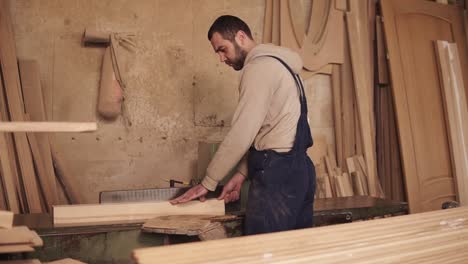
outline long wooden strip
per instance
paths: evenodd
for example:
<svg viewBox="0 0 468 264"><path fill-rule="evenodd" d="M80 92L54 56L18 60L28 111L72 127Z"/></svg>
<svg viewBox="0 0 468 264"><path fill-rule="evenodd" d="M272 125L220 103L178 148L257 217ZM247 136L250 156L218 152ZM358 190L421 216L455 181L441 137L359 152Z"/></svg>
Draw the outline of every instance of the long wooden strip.
<svg viewBox="0 0 468 264"><path fill-rule="evenodd" d="M335 141L336 151L336 155L338 167L344 167L343 146L343 134L342 127L343 123L342 116L341 99L342 101L341 89L342 85L341 80L341 74L340 67L342 66L337 65L333 65L333 70L331 79L332 89L333 103L334 123Z"/></svg>
<svg viewBox="0 0 468 264"><path fill-rule="evenodd" d="M0 229L3 228L12 228L13 222L13 212L7 211L0 211Z"/></svg>
<svg viewBox="0 0 468 264"><path fill-rule="evenodd" d="M468 208L461 208L369 221L284 232L214 241L170 246L162 248L158 247L134 250L133 256L137 263L153 263L156 259L163 263L206 263L215 262L224 264L232 263L293 263L418 263L417 260L434 258L440 260L439 256L449 252L467 252L462 249L468 247L468 228L466 224L468 213ZM457 259L462 261L468 259L468 255L457 255ZM183 257L176 252L187 252Z"/></svg>
<svg viewBox="0 0 468 264"><path fill-rule="evenodd" d="M273 16L273 0L266 0L265 3L265 10L264 21L263 36L262 43L271 43L272 41L272 36Z"/></svg>
<svg viewBox="0 0 468 264"><path fill-rule="evenodd" d="M457 44L450 44L446 41L437 41L436 45L439 64L439 68L443 89L447 115L448 115L448 125L450 133L451 149L453 154L453 158L458 189L458 197L461 205L468 205L468 123L465 121L468 120L468 111L464 88L458 55Z"/></svg>
<svg viewBox="0 0 468 264"><path fill-rule="evenodd" d="M288 0L288 4L290 15L291 20L296 40L299 47L302 47L303 43L306 33L304 22L305 21L304 16L305 16L303 2L294 0Z"/></svg>
<svg viewBox="0 0 468 264"><path fill-rule="evenodd" d="M172 205L168 202L131 203L113 204L95 204L73 205L54 206L53 215L54 213L54 226L100 225L133 222L140 222L157 216L172 215L194 215L198 214L205 215L224 215L225 211L224 202L216 199L211 199L204 202L194 201L185 204L177 205Z"/></svg>
<svg viewBox="0 0 468 264"><path fill-rule="evenodd" d="M4 261L0 261L0 264L41 264L41 262L37 259L32 259L28 260L16 260Z"/></svg>
<svg viewBox="0 0 468 264"><path fill-rule="evenodd" d="M9 245L7 246L0 246L0 254L9 253L30 252L34 251L34 248L30 246L26 245Z"/></svg>
<svg viewBox="0 0 468 264"><path fill-rule="evenodd" d="M23 103L21 93L19 77L16 56L16 52L13 29L11 22L9 1L1 1L0 6L0 58L10 115L12 121L24 121ZM27 201L29 208L29 212L36 213L42 212L39 191L35 177L31 154L29 148L25 133L15 133L14 135L21 173L23 179Z"/></svg>
<svg viewBox="0 0 468 264"><path fill-rule="evenodd" d="M22 90L24 99L25 109L28 114L26 121L46 121L46 116L41 85L39 66L37 62L32 60L20 60L19 63L20 74L22 85ZM31 147L39 178L46 202L49 207L58 202L55 177L51 155L48 134L44 133L32 135L27 135ZM33 150L33 144L37 145L37 149ZM41 174L39 168L43 168ZM36 141L38 142L31 142L31 140Z"/></svg>
<svg viewBox="0 0 468 264"><path fill-rule="evenodd" d="M97 124L94 122L28 122L24 121L22 122L0 122L0 131L3 132L89 132L97 130Z"/></svg>
<svg viewBox="0 0 468 264"><path fill-rule="evenodd" d="M369 188L369 194L374 197L379 197L377 185L377 170L376 163L375 144L373 134L375 136L372 110L369 104L370 100L370 89L367 74L371 73L366 68L367 63L361 60L367 51L363 49L366 45L359 44L366 42L362 37L360 31L362 26L359 23L359 19L354 13L347 13L346 17L350 42L351 55L357 103L359 115L359 120L364 154L366 159Z"/></svg>
<svg viewBox="0 0 468 264"><path fill-rule="evenodd" d="M51 144L51 148L52 156L53 161L56 175L58 180L64 189L64 192L71 204L78 204L86 202L83 196L83 194L75 187L79 185L78 184L76 175L70 170L66 160L62 156L57 150L55 145Z"/></svg>

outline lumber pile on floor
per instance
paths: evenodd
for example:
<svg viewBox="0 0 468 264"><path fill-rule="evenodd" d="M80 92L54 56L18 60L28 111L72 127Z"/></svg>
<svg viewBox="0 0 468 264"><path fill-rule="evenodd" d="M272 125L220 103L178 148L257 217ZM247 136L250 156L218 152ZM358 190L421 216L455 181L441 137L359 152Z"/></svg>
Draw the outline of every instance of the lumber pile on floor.
<svg viewBox="0 0 468 264"><path fill-rule="evenodd" d="M138 264L154 263L170 263L174 264L191 263L284 263L288 262L301 263L401 263L440 263L466 263L468 259L468 208L464 207L417 214L360 222L268 234L170 246L138 249L134 250L133 257Z"/></svg>
<svg viewBox="0 0 468 264"><path fill-rule="evenodd" d="M53 218L54 226L75 226L98 225L103 225L127 223L142 223L149 219L159 216L178 215L225 215L225 209L224 200L209 199L204 202L196 201L192 201L184 204L172 205L166 201L150 202L128 203L102 204L91 204L69 205L54 206L53 211Z"/></svg>
<svg viewBox="0 0 468 264"><path fill-rule="evenodd" d="M0 88L0 209L6 209L16 213L35 213L50 212L52 205L59 204L59 197L64 195L67 201L60 202L80 202L75 193L71 190L73 184L67 171L63 169L66 165L58 161L60 157L55 159L58 175L54 167L49 134L36 132L79 132L96 130L96 123L69 123L47 122L48 118L45 112L39 67L37 61L27 60L17 61L14 35L10 13L9 1L0 1L0 59L1 63Z"/></svg>

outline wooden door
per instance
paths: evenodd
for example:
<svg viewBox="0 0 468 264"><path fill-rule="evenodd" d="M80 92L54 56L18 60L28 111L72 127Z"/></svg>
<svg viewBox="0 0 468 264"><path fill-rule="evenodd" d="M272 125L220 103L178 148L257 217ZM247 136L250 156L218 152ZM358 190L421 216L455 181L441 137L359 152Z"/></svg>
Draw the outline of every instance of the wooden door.
<svg viewBox="0 0 468 264"><path fill-rule="evenodd" d="M466 43L464 35L462 10L455 7L422 0L381 0L385 34L388 49L390 69L401 149L409 205L411 213L440 209L443 202L450 200L456 200L456 192L453 167L448 137L447 122L444 106L441 83L439 77L434 40L444 40L458 44L465 83L468 83Z"/></svg>

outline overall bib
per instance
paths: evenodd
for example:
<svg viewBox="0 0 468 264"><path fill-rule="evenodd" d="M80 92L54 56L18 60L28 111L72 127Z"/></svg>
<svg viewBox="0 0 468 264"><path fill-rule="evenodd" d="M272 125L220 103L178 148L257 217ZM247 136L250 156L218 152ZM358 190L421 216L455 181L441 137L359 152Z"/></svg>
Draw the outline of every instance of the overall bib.
<svg viewBox="0 0 468 264"><path fill-rule="evenodd" d="M306 152L307 148L311 147L313 142L307 117L307 105L303 85L300 79L285 62L275 56L268 56L278 60L287 68L295 80L299 92L301 111L297 126L297 130L293 147L289 152L280 153L272 150L259 151L252 147L249 151L248 160L248 170L250 181L244 231L245 235L265 233L312 227L313 223L313 206L315 190L315 169L313 164Z"/></svg>

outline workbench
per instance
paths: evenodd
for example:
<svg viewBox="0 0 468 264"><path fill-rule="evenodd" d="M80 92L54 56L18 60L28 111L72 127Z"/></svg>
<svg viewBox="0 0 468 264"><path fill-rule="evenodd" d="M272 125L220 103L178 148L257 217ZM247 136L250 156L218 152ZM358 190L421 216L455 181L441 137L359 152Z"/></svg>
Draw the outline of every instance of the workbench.
<svg viewBox="0 0 468 264"><path fill-rule="evenodd" d="M28 215L15 215L14 225L25 225L34 230L40 235L44 242L44 248L37 248L35 252L13 255L8 258L36 258L45 261L70 257L89 263L97 263L101 264L112 263L128 263L133 249L139 248L199 241L198 237L193 236L158 234L140 232L141 224L131 224L84 227L53 227L51 215L45 214L30 214ZM408 210L407 204L363 196L357 197L316 199L314 221L316 226L320 226L368 219L385 216L406 214ZM243 210L227 212L238 216L237 221L228 221L224 223L228 237L242 236Z"/></svg>

